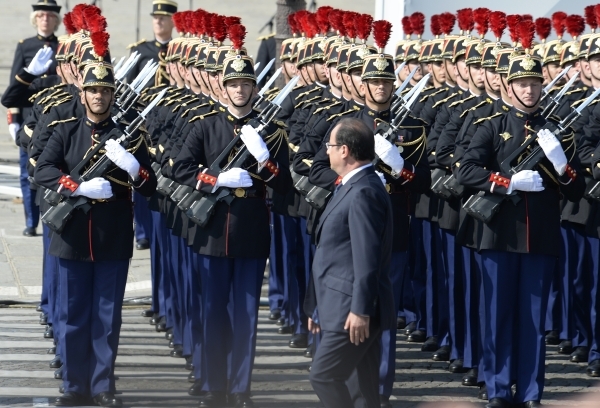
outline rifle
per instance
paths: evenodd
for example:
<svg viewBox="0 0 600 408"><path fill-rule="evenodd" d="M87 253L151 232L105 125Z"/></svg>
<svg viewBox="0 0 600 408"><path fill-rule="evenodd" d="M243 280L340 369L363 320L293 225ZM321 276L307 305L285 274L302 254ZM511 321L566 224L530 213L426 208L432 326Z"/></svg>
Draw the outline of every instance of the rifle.
<svg viewBox="0 0 600 408"><path fill-rule="evenodd" d="M233 189L226 187L219 187L216 191L210 194L202 195L201 193L198 200L192 202L186 214L191 221L204 228L210 220L216 206L219 201L223 201L230 205L236 196ZM251 120L248 124L254 128L261 136L265 136L266 128L275 117L281 108L281 104L295 86L300 77L295 77L290 81L270 103L268 107L256 118ZM220 164L228 157L240 140L239 134L228 145L211 165L210 169L214 171L223 172L236 167L241 167L250 155L245 145L241 146L231 161L222 168ZM197 196L198 190L193 190L195 191L187 196Z"/></svg>
<svg viewBox="0 0 600 408"><path fill-rule="evenodd" d="M506 196L479 191L479 193L470 197L463 206L466 213L485 223L489 223L493 217L500 209L501 204L508 198L516 204L520 201L520 197L514 192ZM506 158L501 164L501 170L506 173L513 175L524 170L532 170L545 156L542 148L538 145L532 148L530 153L522 160L517 164L513 166L512 163L516 160L524 153L537 141L537 137L530 137L517 149ZM598 89L559 123L553 133L560 142L562 140L562 136L571 125L581 116L581 112L595 99L600 95L600 89ZM546 125L541 129L550 129L550 126Z"/></svg>
<svg viewBox="0 0 600 408"><path fill-rule="evenodd" d="M128 85L131 91L126 99L125 95L129 92L125 91L116 103L116 105L120 111L120 112L112 118L116 123L134 106L141 96L141 92L149 81L153 78L158 68L158 64L153 64L147 69L145 68L132 83L132 85Z"/></svg>
<svg viewBox="0 0 600 408"><path fill-rule="evenodd" d="M546 118L550 117L555 111L559 107L559 103L562 98L573 84L578 77L579 73L578 71L567 83L556 96L551 98L551 100L548 104L543 110L542 115Z"/></svg>
<svg viewBox="0 0 600 408"><path fill-rule="evenodd" d="M547 97L554 86L559 80L569 72L572 67L573 66L569 66L559 74L544 88L543 87L542 97L540 101L541 102Z"/></svg>
<svg viewBox="0 0 600 408"><path fill-rule="evenodd" d="M163 90L148 106L127 128L123 133L117 128L113 129L70 173L74 178L79 178L83 181L88 181L94 178L103 176L113 165L112 161L104 154L88 169L80 176L81 172L101 150L109 139L116 139L122 147L127 147L131 139L133 134L143 123L146 116L162 98L167 90ZM80 209L86 213L91 209L90 199L84 196L70 197L61 200L49 199L57 204L49 208L47 212L42 215L42 222L59 235L63 230L75 210Z"/></svg>

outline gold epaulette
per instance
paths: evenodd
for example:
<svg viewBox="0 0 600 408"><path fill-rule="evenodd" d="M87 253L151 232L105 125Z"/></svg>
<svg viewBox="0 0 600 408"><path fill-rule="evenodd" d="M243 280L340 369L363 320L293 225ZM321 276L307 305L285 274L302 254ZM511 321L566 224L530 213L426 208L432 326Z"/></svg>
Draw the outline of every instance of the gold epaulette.
<svg viewBox="0 0 600 408"><path fill-rule="evenodd" d="M63 96L71 95L67 92L63 92L62 90L58 89L48 95L44 96L38 103L41 105L43 105L50 101L51 99L56 98L60 96L65 97Z"/></svg>
<svg viewBox="0 0 600 408"><path fill-rule="evenodd" d="M453 102L448 106L451 108L459 105L476 97L475 95L470 95L468 97L458 101Z"/></svg>
<svg viewBox="0 0 600 408"><path fill-rule="evenodd" d="M180 109L182 107L187 107L189 103L192 103L200 99L196 97L196 99L188 100L185 101L185 102L178 104L173 108L172 113L174 113ZM182 98L183 101L186 98Z"/></svg>
<svg viewBox="0 0 600 408"><path fill-rule="evenodd" d="M77 117L71 117L71 118L63 120L58 120L54 121L49 124L48 123L48 127L53 127L56 125L69 122L76 121L78 120Z"/></svg>
<svg viewBox="0 0 600 408"><path fill-rule="evenodd" d="M571 104L571 108L573 108L577 106L585 100L586 99L582 99L575 101Z"/></svg>
<svg viewBox="0 0 600 408"><path fill-rule="evenodd" d="M288 145L293 152L297 153L299 149L299 146L297 146L292 143L288 143Z"/></svg>
<svg viewBox="0 0 600 408"><path fill-rule="evenodd" d="M71 100L73 99L73 96L72 95L68 95L61 99L55 101L46 105L43 111L44 114L48 112L52 107L55 107L61 105L61 104Z"/></svg>
<svg viewBox="0 0 600 408"><path fill-rule="evenodd" d="M332 115L328 118L327 119L328 122L335 118L344 116L345 115L354 112L361 109L356 106L355 105L352 109L348 110L347 111Z"/></svg>
<svg viewBox="0 0 600 408"><path fill-rule="evenodd" d="M186 117L189 112L196 110L203 107L209 106L209 103L203 103L205 104L200 104L194 107L187 109L181 116L182 118Z"/></svg>
<svg viewBox="0 0 600 408"><path fill-rule="evenodd" d="M293 108L298 109L304 104L309 103L315 100L320 98L320 96L315 96L315 97L308 99L306 99L300 102Z"/></svg>
<svg viewBox="0 0 600 408"><path fill-rule="evenodd" d="M491 98L486 98L486 99L482 101L476 105L462 112L460 116L462 118L471 111L474 111L483 106L493 103L493 100L489 99Z"/></svg>
<svg viewBox="0 0 600 408"><path fill-rule="evenodd" d="M145 39L141 39L140 41L130 44L125 48L127 49L131 49L140 45L146 41Z"/></svg>
<svg viewBox="0 0 600 408"><path fill-rule="evenodd" d="M26 135L31 138L33 134L33 130L26 125L24 125L23 129Z"/></svg>
<svg viewBox="0 0 600 408"><path fill-rule="evenodd" d="M306 159L302 159L302 162L305 164L309 167L311 167L313 163L313 160Z"/></svg>
<svg viewBox="0 0 600 408"><path fill-rule="evenodd" d="M437 107L453 98L459 94L460 93L456 92L445 98L440 100L437 102L431 107L436 108L438 108Z"/></svg>
<svg viewBox="0 0 600 408"><path fill-rule="evenodd" d="M198 120L201 120L208 116L213 115L218 113L218 111L212 111L205 114L196 116L191 119L188 123L192 123Z"/></svg>
<svg viewBox="0 0 600 408"><path fill-rule="evenodd" d="M436 91L424 96L419 102L422 103L426 101L429 97L436 95L446 90L445 88L440 88L440 89Z"/></svg>
<svg viewBox="0 0 600 408"><path fill-rule="evenodd" d="M52 92L53 94L59 88L65 87L67 85L65 84L62 83L46 88L32 95L28 100L28 101L33 103L36 99L46 93Z"/></svg>
<svg viewBox="0 0 600 408"><path fill-rule="evenodd" d="M435 88L433 87L435 86L430 86L428 87L424 87L426 88L422 89L421 93L428 91Z"/></svg>
<svg viewBox="0 0 600 408"><path fill-rule="evenodd" d="M315 86L314 88L308 91L301 93L296 96L295 100L299 100L297 99L308 95L310 94L321 89L319 86Z"/></svg>
<svg viewBox="0 0 600 408"><path fill-rule="evenodd" d="M498 112L488 117L482 118L479 119L473 122L474 125L480 124L487 120L490 120L496 117L502 116L503 114L502 112Z"/></svg>
<svg viewBox="0 0 600 408"><path fill-rule="evenodd" d="M184 96L179 95L179 97L170 99L165 105L166 106L170 106L175 103L178 103L183 104L184 102L188 102L195 96L189 95L182 95Z"/></svg>
<svg viewBox="0 0 600 408"><path fill-rule="evenodd" d="M269 95L266 95L265 100L267 101L271 101L275 99L277 95L277 93L273 93Z"/></svg>
<svg viewBox="0 0 600 408"><path fill-rule="evenodd" d="M274 119L273 118L272 123L273 123L278 126L285 129L286 128L288 127L286 123L280 120Z"/></svg>
<svg viewBox="0 0 600 408"><path fill-rule="evenodd" d="M278 87L274 87L266 91L263 95L269 95L273 93L278 93L280 91Z"/></svg>
<svg viewBox="0 0 600 408"><path fill-rule="evenodd" d="M580 92L583 92L587 91L588 88L586 87L580 87L582 88L577 88L572 90L565 93L565 95L569 95Z"/></svg>
<svg viewBox="0 0 600 408"><path fill-rule="evenodd" d="M320 112L324 110L327 110L334 106L340 105L342 103L341 101L337 101L332 104L316 109L313 113L313 115L315 115Z"/></svg>
<svg viewBox="0 0 600 408"><path fill-rule="evenodd" d="M271 34L264 36L259 37L258 36L257 41L261 41L271 38L275 36L275 33L271 33Z"/></svg>

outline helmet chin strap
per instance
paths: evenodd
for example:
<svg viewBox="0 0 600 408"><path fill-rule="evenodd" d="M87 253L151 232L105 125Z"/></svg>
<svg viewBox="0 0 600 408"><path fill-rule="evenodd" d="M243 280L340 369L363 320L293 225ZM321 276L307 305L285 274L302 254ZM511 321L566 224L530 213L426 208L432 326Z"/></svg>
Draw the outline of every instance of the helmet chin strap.
<svg viewBox="0 0 600 408"><path fill-rule="evenodd" d="M352 75L350 75L350 79L353 87L356 92L356 94L360 97L358 98L364 99L364 95L361 95L354 82L352 78Z"/></svg>
<svg viewBox="0 0 600 408"><path fill-rule="evenodd" d="M510 86L514 96L518 101L520 104L529 109L531 109L533 108L540 102L541 98L541 91L536 103L535 101L532 105L528 105L523 102L517 95L514 90L514 89L511 82Z"/></svg>

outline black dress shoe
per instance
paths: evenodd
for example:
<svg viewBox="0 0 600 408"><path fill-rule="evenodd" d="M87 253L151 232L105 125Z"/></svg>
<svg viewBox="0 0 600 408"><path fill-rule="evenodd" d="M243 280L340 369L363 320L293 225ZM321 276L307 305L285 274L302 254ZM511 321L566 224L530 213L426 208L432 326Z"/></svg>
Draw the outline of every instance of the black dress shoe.
<svg viewBox="0 0 600 408"><path fill-rule="evenodd" d="M139 250L146 250L150 248L149 241L146 239L141 239L136 242L136 249Z"/></svg>
<svg viewBox="0 0 600 408"><path fill-rule="evenodd" d="M432 355L432 359L435 361L449 361L450 357L450 346L442 346Z"/></svg>
<svg viewBox="0 0 600 408"><path fill-rule="evenodd" d="M405 328L406 326L406 318L404 317L401 316L397 317L397 330L401 330Z"/></svg>
<svg viewBox="0 0 600 408"><path fill-rule="evenodd" d="M284 317L279 317L276 322L276 325L281 327L282 325L283 327L286 323L286 322Z"/></svg>
<svg viewBox="0 0 600 408"><path fill-rule="evenodd" d="M183 349L182 345L175 345L173 350L171 350L170 355L171 357L182 358L183 356Z"/></svg>
<svg viewBox="0 0 600 408"><path fill-rule="evenodd" d="M174 342L172 341L170 341L168 345L169 348L173 349L175 346Z"/></svg>
<svg viewBox="0 0 600 408"><path fill-rule="evenodd" d="M522 407L525 408L536 408L544 406L538 401L528 401L524 403L523 402Z"/></svg>
<svg viewBox="0 0 600 408"><path fill-rule="evenodd" d="M55 355L56 353L56 347L54 346L48 349L47 350L47 354L50 354Z"/></svg>
<svg viewBox="0 0 600 408"><path fill-rule="evenodd" d="M307 347L304 353L304 357L308 358L312 358L313 356L313 354L312 347Z"/></svg>
<svg viewBox="0 0 600 408"><path fill-rule="evenodd" d="M224 392L206 392L202 397L200 401L199 407L224 407L226 403L226 398Z"/></svg>
<svg viewBox="0 0 600 408"><path fill-rule="evenodd" d="M292 348L306 348L308 345L308 335L303 333L299 333L301 334L297 334L293 335L289 342L289 347Z"/></svg>
<svg viewBox="0 0 600 408"><path fill-rule="evenodd" d="M56 398L54 404L56 406L86 406L91 404L91 399L87 396L78 393L72 392L67 392L62 395Z"/></svg>
<svg viewBox="0 0 600 408"><path fill-rule="evenodd" d="M409 335L416 330L417 326L416 327L416 322L411 322L404 328L402 332L406 335L408 336Z"/></svg>
<svg viewBox="0 0 600 408"><path fill-rule="evenodd" d="M193 371L194 367L193 363L190 361L186 361L185 365L185 369L189 371Z"/></svg>
<svg viewBox="0 0 600 408"><path fill-rule="evenodd" d="M149 324L154 325L158 324L159 321L161 317L157 314L159 313L154 313L154 314L150 320L149 319Z"/></svg>
<svg viewBox="0 0 600 408"><path fill-rule="evenodd" d="M43 310L41 304L38 304L36 307L36 312L43 312Z"/></svg>
<svg viewBox="0 0 600 408"><path fill-rule="evenodd" d="M545 336L545 341L546 345L558 345L560 342L559 334L557 330L553 330L548 332Z"/></svg>
<svg viewBox="0 0 600 408"><path fill-rule="evenodd" d="M64 394L65 390L63 385L60 385L58 391L59 389L59 393Z"/></svg>
<svg viewBox="0 0 600 408"><path fill-rule="evenodd" d="M173 329L171 328L167 330L165 334L165 338L170 341L174 339Z"/></svg>
<svg viewBox="0 0 600 408"><path fill-rule="evenodd" d="M593 360L588 366L586 370L586 374L591 377L600 377L600 360Z"/></svg>
<svg viewBox="0 0 600 408"><path fill-rule="evenodd" d="M380 395L380 408L392 408L392 406L389 400L389 397L382 395Z"/></svg>
<svg viewBox="0 0 600 408"><path fill-rule="evenodd" d="M104 407L122 407L122 401L118 398L115 397L113 393L107 392L103 392L93 397L95 404Z"/></svg>
<svg viewBox="0 0 600 408"><path fill-rule="evenodd" d="M54 334L52 326L48 325L47 326L43 336L45 338L54 338Z"/></svg>
<svg viewBox="0 0 600 408"><path fill-rule="evenodd" d="M435 351L439 349L437 338L433 336L427 339L423 344L421 348L421 351L426 352L430 352Z"/></svg>
<svg viewBox="0 0 600 408"><path fill-rule="evenodd" d="M573 352L570 355L570 361L576 363L586 362L588 361L589 351L588 347L580 346L575 348Z"/></svg>
<svg viewBox="0 0 600 408"><path fill-rule="evenodd" d="M62 367L62 361L60 357L61 356L56 356L50 361L49 366L51 368L58 368Z"/></svg>
<svg viewBox="0 0 600 408"><path fill-rule="evenodd" d="M492 398L485 406L485 408L510 408L512 405L507 401L503 399L499 398Z"/></svg>
<svg viewBox="0 0 600 408"><path fill-rule="evenodd" d="M37 233L35 228L30 228L28 227L23 230L23 235L29 237L33 237L37 236Z"/></svg>
<svg viewBox="0 0 600 408"><path fill-rule="evenodd" d="M231 395L229 400L229 404L232 405L237 408L241 408L254 407L254 404L251 398L250 398L249 394L243 393L235 393Z"/></svg>
<svg viewBox="0 0 600 408"><path fill-rule="evenodd" d="M142 317L147 317L145 318L153 317L154 313L155 312L150 309L146 309L141 312Z"/></svg>
<svg viewBox="0 0 600 408"><path fill-rule="evenodd" d="M159 332L165 332L167 331L167 327L166 316L165 318L164 316L160 318L155 327L156 331Z"/></svg>
<svg viewBox="0 0 600 408"><path fill-rule="evenodd" d="M562 340L558 346L558 350L557 350L559 354L563 354L568 355L572 353L573 351L572 342L569 340Z"/></svg>
<svg viewBox="0 0 600 408"><path fill-rule="evenodd" d="M205 392L201 390L202 386L201 382L199 381L196 382L194 379L192 386L188 389L188 394L192 396L200 396L205 394ZM188 380L189 382L189 378L188 376Z"/></svg>
<svg viewBox="0 0 600 408"><path fill-rule="evenodd" d="M414 331L410 333L407 337L407 342L421 343L425 342L426 338L426 334L424 331L418 330L414 330Z"/></svg>
<svg viewBox="0 0 600 408"><path fill-rule="evenodd" d="M462 385L465 386L477 386L478 369L476 368L472 368L467 371L467 372L462 378Z"/></svg>
<svg viewBox="0 0 600 408"><path fill-rule="evenodd" d="M478 393L478 399L483 400L488 400L487 386L484 384L480 384L480 387Z"/></svg>
<svg viewBox="0 0 600 408"><path fill-rule="evenodd" d="M53 375L54 377L54 379L61 380L62 380L62 368L58 368L60 369L55 370Z"/></svg>
<svg viewBox="0 0 600 408"><path fill-rule="evenodd" d="M187 381L190 383L195 383L196 381L195 375L193 371L188 375Z"/></svg>
<svg viewBox="0 0 600 408"><path fill-rule="evenodd" d="M290 334L292 333L292 329L291 326L282 326L278 328L278 334Z"/></svg>
<svg viewBox="0 0 600 408"><path fill-rule="evenodd" d="M48 323L48 315L44 313L41 313L40 315L39 324L42 325L47 325Z"/></svg>
<svg viewBox="0 0 600 408"><path fill-rule="evenodd" d="M454 359L449 366L449 372L458 374L459 373L466 373L468 370L468 368L464 367L464 363L463 359Z"/></svg>
<svg viewBox="0 0 600 408"><path fill-rule="evenodd" d="M281 317L281 313L279 309L275 309L271 311L269 316L268 319L272 321L276 321L277 320Z"/></svg>

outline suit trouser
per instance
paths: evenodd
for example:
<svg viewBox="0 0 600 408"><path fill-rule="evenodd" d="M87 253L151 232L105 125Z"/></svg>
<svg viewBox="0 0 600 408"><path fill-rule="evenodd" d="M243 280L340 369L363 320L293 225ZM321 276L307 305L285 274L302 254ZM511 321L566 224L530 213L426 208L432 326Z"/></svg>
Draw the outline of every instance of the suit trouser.
<svg viewBox="0 0 600 408"><path fill-rule="evenodd" d="M410 226L409 257L410 288L411 287L414 300L415 316L416 329L426 331L428 318L427 317L427 294L426 290L427 284L427 272L426 265L427 259L425 255L424 244L425 224L430 224L428 220L411 217ZM411 323L409 321L407 315L407 323ZM429 232L426 236L431 237Z"/></svg>
<svg viewBox="0 0 600 408"><path fill-rule="evenodd" d="M151 210L152 224L152 240L150 248L152 295L152 311L160 316L165 316L164 293L164 288L162 284L162 272L164 260L167 256L166 249L166 225L164 220L164 216L160 212Z"/></svg>
<svg viewBox="0 0 600 408"><path fill-rule="evenodd" d="M254 362L257 334L258 310L266 259L254 258L227 258L204 255L199 255L198 263L201 291L200 301L202 309L201 325L202 335L202 355L201 382L203 391L238 393L246 393L250 391L251 377Z"/></svg>
<svg viewBox="0 0 600 408"><path fill-rule="evenodd" d="M36 196L36 192L31 190L28 178L27 164L29 159L27 152L23 149L19 147L20 155L19 153L20 174L20 178L19 178L22 195L23 204L26 223L26 227L31 228L37 228L39 223L40 213L38 205L35 204Z"/></svg>
<svg viewBox="0 0 600 408"><path fill-rule="evenodd" d="M379 408L378 376L380 353L379 347L381 334L380 328L375 324L371 324L370 331L370 337L357 346L350 342L348 332L340 332L322 331L321 341L313 362L309 377L312 386L325 408L346 408L355 406L351 393L346 382L355 370L358 377L358 384L367 408Z"/></svg>
<svg viewBox="0 0 600 408"><path fill-rule="evenodd" d="M130 260L91 262L76 261L58 258L58 264L60 279L60 293L61 299L60 330L61 356L63 360L63 382L66 392L76 392L81 394L94 396L102 392L115 392L114 365L117 354L121 324L121 312Z"/></svg>
<svg viewBox="0 0 600 408"><path fill-rule="evenodd" d="M387 397L391 396L395 374L396 344L397 331L395 328L390 330L383 330L381 334L380 346L381 352L379 371L379 394ZM403 284L406 279L408 252L393 252L392 256L390 278L391 276L395 310L397 310L402 302L402 296Z"/></svg>
<svg viewBox="0 0 600 408"><path fill-rule="evenodd" d="M502 251L481 250L483 287L485 299L485 332L483 361L484 375L489 398L501 398L509 402L519 403L541 400L543 391L545 368L545 353L544 328L550 283L557 259L553 256L514 253ZM516 393L513 400L511 389L513 382L516 386Z"/></svg>
<svg viewBox="0 0 600 408"><path fill-rule="evenodd" d="M150 240L152 232L152 217L148 206L148 202L145 197L140 194L135 190L133 195L134 199L134 213L135 233L135 237L136 241L144 239Z"/></svg>

